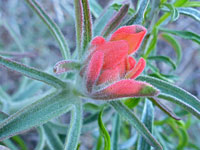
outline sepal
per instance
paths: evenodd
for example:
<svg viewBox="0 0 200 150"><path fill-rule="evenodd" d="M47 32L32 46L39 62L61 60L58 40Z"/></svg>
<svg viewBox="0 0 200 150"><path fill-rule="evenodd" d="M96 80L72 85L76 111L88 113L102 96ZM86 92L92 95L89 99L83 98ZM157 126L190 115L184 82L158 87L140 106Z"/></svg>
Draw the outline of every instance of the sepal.
<svg viewBox="0 0 200 150"><path fill-rule="evenodd" d="M159 91L155 88L149 84L144 82L137 81L129 79L125 79L116 82L102 89L91 94L91 96L93 99L104 100L110 100L125 97L139 97L150 96L154 96L158 95Z"/></svg>

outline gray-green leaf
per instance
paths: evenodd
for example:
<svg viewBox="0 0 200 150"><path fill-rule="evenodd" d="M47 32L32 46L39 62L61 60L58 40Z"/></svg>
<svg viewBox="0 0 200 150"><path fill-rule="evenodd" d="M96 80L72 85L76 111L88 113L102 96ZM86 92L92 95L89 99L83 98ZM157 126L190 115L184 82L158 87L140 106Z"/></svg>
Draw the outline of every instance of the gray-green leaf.
<svg viewBox="0 0 200 150"><path fill-rule="evenodd" d="M198 118L200 118L200 100L198 99L194 96L183 89L181 88L164 81L152 77L144 76L139 76L137 79L137 80L144 81L148 83L149 83L157 88L161 91L162 97L159 97L171 101L179 105L184 108L188 111L190 112Z"/></svg>

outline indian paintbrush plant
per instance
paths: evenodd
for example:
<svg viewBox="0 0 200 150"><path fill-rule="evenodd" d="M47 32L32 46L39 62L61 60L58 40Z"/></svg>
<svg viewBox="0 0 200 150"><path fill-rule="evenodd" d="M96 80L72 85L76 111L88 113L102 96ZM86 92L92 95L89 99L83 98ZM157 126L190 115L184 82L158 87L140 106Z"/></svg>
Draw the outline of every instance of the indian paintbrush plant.
<svg viewBox="0 0 200 150"><path fill-rule="evenodd" d="M199 21L200 12L190 6L196 7L200 3L193 3L189 1L177 0L170 2L163 0L159 1L155 0L139 0L135 9L128 1L121 3L113 1L103 10L97 1L89 0L74 0L74 15L76 27L76 47L73 51L69 48L64 36L60 29L35 0L24 0L33 10L35 14L39 17L48 28L58 43L63 58L58 62L51 69L53 73L38 70L27 65L27 59L21 63L2 56L0 56L0 64L8 68L18 72L34 80L37 80L51 86L36 99L24 99L23 95L18 102L16 96L13 97L7 94L3 88L0 88L0 99L2 105L0 115L0 138L2 147L14 149L28 149L26 145L18 134L19 134L36 127L40 139L35 149L39 150L44 149L62 149L69 150L84 149L84 143L80 142L81 137L90 133L94 138L92 148L108 150L128 149L149 150L153 148L158 150L165 149L182 149L191 147L192 143L188 138L187 130L189 125L180 119L184 117L189 117L192 113L198 120L200 117L200 100L183 89L175 85L175 80L168 75L162 74L156 64L150 62L158 60L162 61L170 65L175 70L180 63L181 59L181 53L180 46L170 34L175 35L192 40L199 44L200 38L197 34L187 31L177 31L164 28L167 24L178 19L179 14L188 14ZM156 45L160 35L174 47L177 55L177 61L175 62L166 56L158 56ZM170 140L164 132L160 131L160 125L167 125L171 128L173 135L178 135L178 144L173 145L167 144ZM178 110L183 111L185 116L177 116L163 101L171 102L180 107ZM154 115L154 108L159 107L163 112L167 114L164 120L160 121L156 121ZM71 116L69 122L65 124L60 121L60 116L69 112ZM32 90L26 77L23 83L22 94L27 86ZM107 129L106 125L111 124L111 128ZM99 16L98 11L103 13Z"/></svg>

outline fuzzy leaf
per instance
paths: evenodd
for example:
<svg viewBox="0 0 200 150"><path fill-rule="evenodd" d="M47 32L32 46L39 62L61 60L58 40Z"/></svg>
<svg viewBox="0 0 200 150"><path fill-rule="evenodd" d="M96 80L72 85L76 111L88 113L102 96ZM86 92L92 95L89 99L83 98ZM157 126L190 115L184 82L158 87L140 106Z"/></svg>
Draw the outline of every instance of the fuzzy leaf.
<svg viewBox="0 0 200 150"><path fill-rule="evenodd" d="M0 64L8 68L21 73L26 76L34 79L37 80L41 81L45 83L53 86L57 88L64 87L66 87L66 83L55 77L49 74L35 69L24 65L14 61L4 58L0 56Z"/></svg>
<svg viewBox="0 0 200 150"><path fill-rule="evenodd" d="M72 101L69 100L74 98L73 97L69 95L69 91L65 90L59 92L57 91L46 96L30 105L15 113L0 123L0 140L2 140L12 136L16 135L32 128L40 125L45 123L51 119L57 117L62 114L68 111L73 106Z"/></svg>
<svg viewBox="0 0 200 150"><path fill-rule="evenodd" d="M60 47L61 52L63 57L66 59L68 59L70 56L70 51L67 44L63 34L62 33L59 28L53 21L39 5L35 0L23 0L27 2L27 3L36 13L49 29L52 34L57 41Z"/></svg>
<svg viewBox="0 0 200 150"><path fill-rule="evenodd" d="M115 10L111 7L109 7L105 10L104 10L103 14L95 21L94 28L94 36L96 36L100 35L103 30L105 27L107 23L108 21L109 23L110 17L111 19L114 14L115 14Z"/></svg>
<svg viewBox="0 0 200 150"><path fill-rule="evenodd" d="M89 0L89 1L91 12L95 17L96 18L98 18L102 12L103 10L103 9L99 3L98 4L96 0Z"/></svg>
<svg viewBox="0 0 200 150"><path fill-rule="evenodd" d="M158 150L162 150L162 147L145 126L130 110L130 109L127 108L124 104L119 101L111 101L110 103L119 114L123 118L127 120L138 132L142 137L144 137L147 142L156 149Z"/></svg>
<svg viewBox="0 0 200 150"><path fill-rule="evenodd" d="M165 105L157 99L155 98L149 98L149 100L150 100L156 105L164 112L169 116L176 120L181 120L177 115L176 117L176 113L175 115L173 111L172 111Z"/></svg>
<svg viewBox="0 0 200 150"><path fill-rule="evenodd" d="M44 124L43 126L45 138L48 146L50 149L51 150L60 149L60 150L64 148L62 147L64 147L62 142L59 137L55 132L48 124Z"/></svg>
<svg viewBox="0 0 200 150"><path fill-rule="evenodd" d="M180 106L181 107L195 116L199 119L200 119L200 114L199 110L197 110L192 106L190 105L192 104L189 104L183 101L176 97L172 96L168 94L159 94L158 97L160 99L166 100L176 104Z"/></svg>
<svg viewBox="0 0 200 150"><path fill-rule="evenodd" d="M81 64L79 62L71 60L64 60L57 62L54 67L53 69L54 73L59 74L70 71L79 70L81 68Z"/></svg>
<svg viewBox="0 0 200 150"><path fill-rule="evenodd" d="M200 22L200 11L196 9L192 8L186 8L180 7L182 8L178 8L179 13L186 15L187 15L193 18L199 22Z"/></svg>
<svg viewBox="0 0 200 150"><path fill-rule="evenodd" d="M82 40L83 20L83 9L82 5L81 0L74 0L74 4L75 14L76 18L75 16L76 30L76 38L77 50L79 53L79 59L81 55L81 46Z"/></svg>
<svg viewBox="0 0 200 150"><path fill-rule="evenodd" d="M200 118L200 100L183 89L181 88L164 81L152 77L144 76L139 76L137 79L137 80L144 81L151 84L160 90L162 95L158 96L160 98L162 98L170 101L179 105L185 109L190 112L198 118Z"/></svg>
<svg viewBox="0 0 200 150"><path fill-rule="evenodd" d="M20 90L13 95L12 97L12 101L22 101L28 98L35 96L36 93L40 90L41 90L41 88L45 85L43 84L42 83L35 80L32 80L32 83L31 81L27 84L26 85L23 90Z"/></svg>
<svg viewBox="0 0 200 150"><path fill-rule="evenodd" d="M128 20L125 24L125 25L140 24L142 23L144 16L146 10L150 0L139 0L137 4L137 9L135 15Z"/></svg>
<svg viewBox="0 0 200 150"><path fill-rule="evenodd" d="M116 114L114 118L113 119L112 127L111 142L111 150L118 150L119 148L118 147L118 143L120 135L120 118L119 114Z"/></svg>
<svg viewBox="0 0 200 150"><path fill-rule="evenodd" d="M154 114L154 109L152 103L150 101L146 100L145 103L143 110L142 117L142 121L147 128L150 132L151 133L153 132L153 128ZM148 144L143 137L139 137L139 138L137 146L137 150L151 150L151 145Z"/></svg>
<svg viewBox="0 0 200 150"><path fill-rule="evenodd" d="M35 150L43 150L45 145L45 135L44 130L42 126L41 126L37 128L37 131L39 135L39 143L38 141L36 148L35 146Z"/></svg>
<svg viewBox="0 0 200 150"><path fill-rule="evenodd" d="M119 11L108 23L105 27L102 33L103 37L107 37L122 21L123 19L126 15L129 9L129 4L124 4Z"/></svg>
<svg viewBox="0 0 200 150"><path fill-rule="evenodd" d="M81 99L78 99L76 98L71 100L74 101L74 104L72 108L71 114L70 125L68 129L67 136L65 142L64 150L77 150L78 146L79 138L81 133L82 123L82 118L83 112L82 107L82 103Z"/></svg>
<svg viewBox="0 0 200 150"><path fill-rule="evenodd" d="M90 11L88 0L82 0L83 13L84 21L84 26L83 30L84 28L83 37L83 43L82 47L83 45L83 50L85 50L85 49L92 38L92 23Z"/></svg>

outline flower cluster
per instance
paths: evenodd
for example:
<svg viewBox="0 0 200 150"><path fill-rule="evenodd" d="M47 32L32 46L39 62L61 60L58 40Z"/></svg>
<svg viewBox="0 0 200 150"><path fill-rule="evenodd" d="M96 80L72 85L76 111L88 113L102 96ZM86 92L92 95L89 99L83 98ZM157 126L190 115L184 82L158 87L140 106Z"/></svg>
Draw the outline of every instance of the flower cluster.
<svg viewBox="0 0 200 150"><path fill-rule="evenodd" d="M141 74L145 67L145 61L142 57L137 62L131 55L135 53L138 49L146 33L146 29L139 25L123 26L113 33L108 41L100 36L95 37L91 42L88 51L89 51L89 55L86 59L80 72L81 77L84 84L85 94L93 99L104 100L108 100L126 97L155 96L159 91L147 83L134 80L137 76ZM54 71L57 73L62 73L68 71L78 67L75 62L67 60L59 62L55 65Z"/></svg>
<svg viewBox="0 0 200 150"><path fill-rule="evenodd" d="M136 64L136 60L130 55L137 51L146 33L146 29L144 27L137 25L133 25L131 26L125 26L120 28L115 32L112 35L109 41L106 41L103 37L99 36L94 38L91 43L89 50L90 54L86 62L87 68L85 68L85 84L89 95L94 99L100 99L104 100L109 99L114 99L124 97L152 96L157 94L158 91L150 85L146 83L134 80L145 68L145 60L141 57ZM96 90L95 86L102 85L107 85L100 90Z"/></svg>

